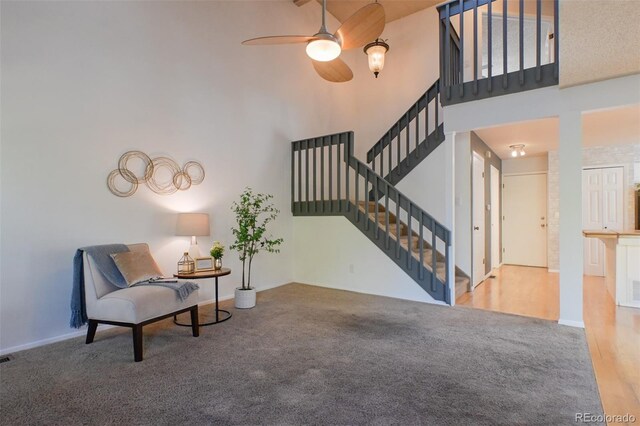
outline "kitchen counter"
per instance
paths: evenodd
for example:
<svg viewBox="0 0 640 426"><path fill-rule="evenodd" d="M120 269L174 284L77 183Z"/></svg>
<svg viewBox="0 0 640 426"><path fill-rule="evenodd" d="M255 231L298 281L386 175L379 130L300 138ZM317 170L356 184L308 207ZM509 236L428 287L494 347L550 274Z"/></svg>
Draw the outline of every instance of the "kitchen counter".
<svg viewBox="0 0 640 426"><path fill-rule="evenodd" d="M605 245L605 281L607 289L617 305L640 308L640 230L615 231L605 230L583 230L583 235L588 238L599 238Z"/></svg>

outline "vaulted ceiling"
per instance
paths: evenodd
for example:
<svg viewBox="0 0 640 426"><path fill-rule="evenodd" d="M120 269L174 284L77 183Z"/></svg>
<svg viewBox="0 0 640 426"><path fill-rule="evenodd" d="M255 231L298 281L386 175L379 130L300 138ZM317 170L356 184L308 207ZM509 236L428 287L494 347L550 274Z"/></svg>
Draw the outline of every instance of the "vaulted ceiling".
<svg viewBox="0 0 640 426"><path fill-rule="evenodd" d="M391 22L419 11L433 6L442 2L442 0L379 0L378 2L383 5L386 13L386 22ZM333 15L337 19L342 22L358 10L368 4L373 2L370 0L327 0L327 11ZM301 6L313 0L293 0L296 5ZM319 3L322 3L322 0L315 0Z"/></svg>

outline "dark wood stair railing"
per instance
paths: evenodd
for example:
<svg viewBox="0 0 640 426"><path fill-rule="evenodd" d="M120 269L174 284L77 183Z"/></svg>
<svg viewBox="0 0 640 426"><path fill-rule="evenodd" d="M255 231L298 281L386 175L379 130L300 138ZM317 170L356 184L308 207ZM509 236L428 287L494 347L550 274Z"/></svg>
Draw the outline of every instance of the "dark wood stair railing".
<svg viewBox="0 0 640 426"><path fill-rule="evenodd" d="M387 181L379 174L353 156L353 131L292 142L291 173L291 205L293 216L344 216L362 232L436 300L451 304L450 285L467 286L468 278L457 269L454 277L450 277L451 232ZM370 192L379 194L378 202L368 200Z"/></svg>
<svg viewBox="0 0 640 426"><path fill-rule="evenodd" d="M440 108L440 83L438 79L426 91L389 129L373 146L366 154L367 162L374 171L394 185L399 182L444 141L444 128Z"/></svg>
<svg viewBox="0 0 640 426"><path fill-rule="evenodd" d="M502 0L502 10L494 14L493 0L452 0L437 6L440 22L440 80L443 92L442 105L446 106L458 103L545 87L558 84L559 72L559 39L558 0L544 1L545 6L551 4L543 18L543 0ZM479 14L482 20L486 14L487 40L483 40L481 45L486 45L486 76L479 76L478 66L479 62L478 41L481 37L478 24ZM525 7L535 3L535 37L525 37L525 23L532 20L525 15ZM543 21L553 29L549 36L550 45L549 54L550 58L549 63L544 63L542 52L543 38ZM472 19L472 53L465 58L464 19ZM517 52L517 58L509 62L509 28L514 28L517 22L518 42L511 52L514 57ZM526 67L525 58L526 52L535 50L535 58L531 58L532 66ZM452 21L453 17L459 18L457 27L460 32L458 39ZM496 32L493 27L494 18L500 20L500 26ZM494 58L502 61L502 66L494 67ZM517 14L508 12L515 9L512 5L517 5ZM465 60L468 69L474 71L465 73ZM526 49L533 45L535 49Z"/></svg>

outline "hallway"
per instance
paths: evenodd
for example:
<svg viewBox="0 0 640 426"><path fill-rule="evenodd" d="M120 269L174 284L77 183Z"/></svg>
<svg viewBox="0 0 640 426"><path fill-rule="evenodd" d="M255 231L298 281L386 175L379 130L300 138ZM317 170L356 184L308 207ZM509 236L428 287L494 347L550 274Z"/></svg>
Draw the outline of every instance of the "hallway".
<svg viewBox="0 0 640 426"><path fill-rule="evenodd" d="M640 421L640 343L640 309L616 306L607 291L602 277L584 276L584 316L585 330L597 382L605 413L609 415L618 415L631 414L635 416L636 422ZM457 299L456 305L558 321L559 315L559 302L558 273L549 273L546 268L525 267L506 265L496 270L495 278L489 278L479 285L473 293L466 293Z"/></svg>

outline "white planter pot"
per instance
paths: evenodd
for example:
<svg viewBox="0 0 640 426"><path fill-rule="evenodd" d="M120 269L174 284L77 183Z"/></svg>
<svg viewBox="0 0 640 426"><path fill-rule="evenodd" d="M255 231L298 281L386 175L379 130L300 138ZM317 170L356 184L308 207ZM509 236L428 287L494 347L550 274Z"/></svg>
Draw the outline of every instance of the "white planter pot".
<svg viewBox="0 0 640 426"><path fill-rule="evenodd" d="M243 290L240 288L235 288L235 307L240 309L244 309L253 308L256 304L256 291L254 287L248 290Z"/></svg>

